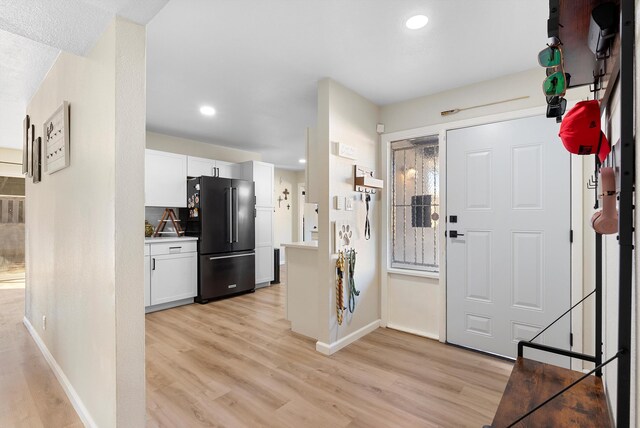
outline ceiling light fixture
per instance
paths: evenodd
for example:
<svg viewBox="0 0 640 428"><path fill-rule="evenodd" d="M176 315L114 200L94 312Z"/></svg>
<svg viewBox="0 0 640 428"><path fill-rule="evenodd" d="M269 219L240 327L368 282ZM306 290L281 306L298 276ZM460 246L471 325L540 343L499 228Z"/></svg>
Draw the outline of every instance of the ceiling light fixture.
<svg viewBox="0 0 640 428"><path fill-rule="evenodd" d="M424 15L417 15L410 18L406 21L406 27L413 30L421 29L421 28L425 27L428 22L428 17Z"/></svg>
<svg viewBox="0 0 640 428"><path fill-rule="evenodd" d="M213 107L204 105L206 106L202 106L200 109L201 114L205 116L213 116L216 114L216 110Z"/></svg>
<svg viewBox="0 0 640 428"><path fill-rule="evenodd" d="M300 160L299 158L299 163L304 164L306 163L306 159L302 158Z"/></svg>

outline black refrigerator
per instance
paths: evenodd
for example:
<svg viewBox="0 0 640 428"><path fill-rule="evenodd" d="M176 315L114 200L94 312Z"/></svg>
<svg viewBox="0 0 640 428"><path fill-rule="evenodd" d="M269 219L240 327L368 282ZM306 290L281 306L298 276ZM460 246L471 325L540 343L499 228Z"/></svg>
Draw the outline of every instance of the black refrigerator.
<svg viewBox="0 0 640 428"><path fill-rule="evenodd" d="M196 302L203 303L222 297L255 290L255 197L254 182L243 180L203 176L187 179L187 208L180 209L180 216L187 236L195 236L199 238L198 291Z"/></svg>

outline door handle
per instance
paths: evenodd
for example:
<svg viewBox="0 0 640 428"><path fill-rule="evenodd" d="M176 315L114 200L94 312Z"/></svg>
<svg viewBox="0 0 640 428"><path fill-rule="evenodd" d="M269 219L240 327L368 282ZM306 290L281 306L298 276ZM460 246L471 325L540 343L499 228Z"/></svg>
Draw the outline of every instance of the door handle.
<svg viewBox="0 0 640 428"><path fill-rule="evenodd" d="M209 257L210 262L211 261L216 260L233 258L244 257L255 256L255 254L253 251L252 253L248 253L235 255L221 256L213 257Z"/></svg>
<svg viewBox="0 0 640 428"><path fill-rule="evenodd" d="M152 260L152 270L155 270L156 268L156 260L154 257Z"/></svg>
<svg viewBox="0 0 640 428"><path fill-rule="evenodd" d="M452 230L450 231L449 232L449 237L452 238L456 238L465 236L466 235L456 232L458 231Z"/></svg>
<svg viewBox="0 0 640 428"><path fill-rule="evenodd" d="M218 167L214 168L216 169L216 177L220 177L220 172Z"/></svg>
<svg viewBox="0 0 640 428"><path fill-rule="evenodd" d="M234 242L239 242L239 205L238 190L237 188L233 188L233 192L234 210L235 221Z"/></svg>
<svg viewBox="0 0 640 428"><path fill-rule="evenodd" d="M227 201L228 205L228 243L233 243L233 215L232 210L233 212L232 201L232 188L228 188L228 197Z"/></svg>

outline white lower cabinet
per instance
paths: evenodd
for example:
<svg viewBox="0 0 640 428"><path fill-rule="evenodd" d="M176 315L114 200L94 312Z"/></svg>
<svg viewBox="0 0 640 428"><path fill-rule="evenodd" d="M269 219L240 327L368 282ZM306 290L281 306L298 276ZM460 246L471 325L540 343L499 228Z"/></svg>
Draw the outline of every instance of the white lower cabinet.
<svg viewBox="0 0 640 428"><path fill-rule="evenodd" d="M177 255L162 255L152 257L151 282L151 304L154 305L195 297L197 293L197 253L188 253Z"/></svg>
<svg viewBox="0 0 640 428"><path fill-rule="evenodd" d="M268 283L273 280L274 276L273 251L273 246L267 246L265 247L256 247L255 252L255 262L256 284Z"/></svg>
<svg viewBox="0 0 640 428"><path fill-rule="evenodd" d="M197 294L197 274L198 266L197 245L195 241L160 242L147 245L149 256L145 256L145 306L147 312L185 304L185 299L193 299Z"/></svg>

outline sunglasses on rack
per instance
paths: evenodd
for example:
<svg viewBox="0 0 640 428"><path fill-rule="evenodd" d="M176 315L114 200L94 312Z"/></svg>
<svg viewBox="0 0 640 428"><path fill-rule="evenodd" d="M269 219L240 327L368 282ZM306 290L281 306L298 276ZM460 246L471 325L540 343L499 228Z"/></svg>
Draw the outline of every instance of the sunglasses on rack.
<svg viewBox="0 0 640 428"><path fill-rule="evenodd" d="M564 114L566 110L567 102L565 98L558 96L551 96L553 97L546 96L547 105L546 116L548 118L561 118Z"/></svg>
<svg viewBox="0 0 640 428"><path fill-rule="evenodd" d="M553 37L547 47L538 53L538 61L541 66L547 69L547 76L542 85L545 96L550 97L564 97L568 84L568 80L564 70L564 65L560 39Z"/></svg>

